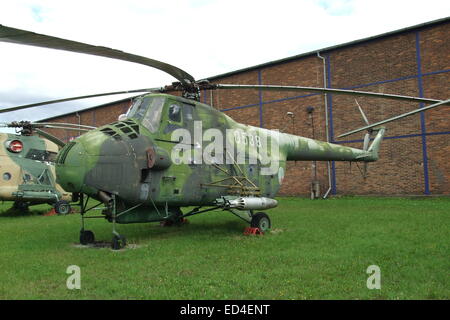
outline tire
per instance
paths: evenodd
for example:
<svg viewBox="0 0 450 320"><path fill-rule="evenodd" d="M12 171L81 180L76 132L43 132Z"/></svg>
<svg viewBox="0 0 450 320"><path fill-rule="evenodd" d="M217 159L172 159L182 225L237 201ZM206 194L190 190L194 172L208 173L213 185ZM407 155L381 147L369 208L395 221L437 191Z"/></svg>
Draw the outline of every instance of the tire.
<svg viewBox="0 0 450 320"><path fill-rule="evenodd" d="M92 231L88 230L84 230L80 231L80 244L85 245L89 244L94 243L95 239L94 233Z"/></svg>
<svg viewBox="0 0 450 320"><path fill-rule="evenodd" d="M112 241L111 246L113 250L119 250L125 247L126 245L126 239L124 236L120 235L121 236L114 235Z"/></svg>
<svg viewBox="0 0 450 320"><path fill-rule="evenodd" d="M260 231L265 232L269 231L271 227L271 222L269 217L266 213L262 212L257 212L259 213L254 214L250 223L251 227L255 228L259 228Z"/></svg>
<svg viewBox="0 0 450 320"><path fill-rule="evenodd" d="M18 211L25 212L29 210L29 204L26 202L19 201L15 201L13 205L13 209L20 210Z"/></svg>
<svg viewBox="0 0 450 320"><path fill-rule="evenodd" d="M80 198L80 194L78 193L72 193L72 202L78 202Z"/></svg>
<svg viewBox="0 0 450 320"><path fill-rule="evenodd" d="M56 213L60 215L65 215L70 213L71 212L71 208L70 204L67 201L63 200L59 200L61 201L57 201L54 206L55 210Z"/></svg>

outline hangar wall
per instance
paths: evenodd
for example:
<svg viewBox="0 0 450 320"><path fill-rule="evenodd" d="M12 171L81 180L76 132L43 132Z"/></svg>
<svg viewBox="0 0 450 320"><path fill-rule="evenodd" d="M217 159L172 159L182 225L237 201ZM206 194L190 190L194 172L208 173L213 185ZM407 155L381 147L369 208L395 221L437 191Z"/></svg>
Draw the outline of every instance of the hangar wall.
<svg viewBox="0 0 450 320"><path fill-rule="evenodd" d="M251 84L270 84L340 88L389 93L448 100L450 79L450 19L448 18L362 40L251 67L209 78L218 83ZM380 151L380 160L370 165L368 175L364 180L357 165L344 162L329 162L318 162L315 172L312 162L290 162L280 195L309 195L314 173L320 184L322 196L327 190L331 194L410 195L450 194L450 107L445 106L412 116L387 125L388 130ZM356 105L355 98L346 96L290 93L286 92L266 92L253 90L202 91L202 102L210 104L240 122L327 141L327 131L330 142L361 148L364 133L354 134L342 139L335 138L340 134L364 125ZM64 115L51 120L63 122L67 121L97 126L115 121L119 115L127 110L131 100L126 99L117 102L78 112L79 117L75 114ZM370 122L375 122L424 106L419 104L362 97L357 97L358 102L364 110ZM65 132L54 131L57 135L66 140L70 138ZM314 107L312 113L307 112L308 107ZM287 116L287 112L292 112L294 117Z"/></svg>

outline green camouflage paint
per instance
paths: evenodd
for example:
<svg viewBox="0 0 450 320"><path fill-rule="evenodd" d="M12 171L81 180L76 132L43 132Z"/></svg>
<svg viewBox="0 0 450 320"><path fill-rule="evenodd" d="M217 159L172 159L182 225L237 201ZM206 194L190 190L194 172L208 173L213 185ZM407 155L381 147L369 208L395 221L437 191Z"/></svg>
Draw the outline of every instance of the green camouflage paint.
<svg viewBox="0 0 450 320"><path fill-rule="evenodd" d="M287 134L238 123L223 113L205 104L166 94L149 94L142 97L134 104L126 119L103 126L82 135L67 145L60 151L56 163L57 180L66 191L83 193L101 201L100 191L110 195L115 195L117 208L119 212L136 207L116 219L118 223L161 221L180 215L180 208L188 206L213 206L216 200L224 196L260 196L272 198L276 195L284 177L286 161L299 160L375 161L384 129L379 131L378 137L370 150L366 151ZM204 163L201 156L214 140L212 133L221 134L224 138L223 149L210 147L212 155L229 160L218 164ZM179 131L190 136L191 141L177 135ZM235 164L240 155L245 160L243 164ZM178 159L184 157L191 160L185 163ZM234 145L235 149L229 148L227 144ZM145 104L152 110L148 113ZM237 176L243 178L236 183Z"/></svg>

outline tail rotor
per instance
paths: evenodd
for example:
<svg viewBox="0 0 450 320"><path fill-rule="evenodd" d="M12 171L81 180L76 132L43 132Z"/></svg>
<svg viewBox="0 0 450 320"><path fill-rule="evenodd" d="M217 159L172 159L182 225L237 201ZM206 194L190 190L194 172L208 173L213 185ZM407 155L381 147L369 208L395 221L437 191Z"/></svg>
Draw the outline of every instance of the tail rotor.
<svg viewBox="0 0 450 320"><path fill-rule="evenodd" d="M365 134L363 142L363 150L368 152L372 131L370 128L366 134ZM356 104L360 112L363 119L367 126L371 126L366 115L357 100L356 98L355 100ZM366 179L368 170L368 162L364 162L363 167L361 173L364 179Z"/></svg>

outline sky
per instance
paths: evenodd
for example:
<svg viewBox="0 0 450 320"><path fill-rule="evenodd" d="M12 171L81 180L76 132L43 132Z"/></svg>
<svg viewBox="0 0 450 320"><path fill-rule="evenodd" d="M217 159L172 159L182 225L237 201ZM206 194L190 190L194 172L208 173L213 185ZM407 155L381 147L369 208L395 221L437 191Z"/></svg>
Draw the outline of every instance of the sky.
<svg viewBox="0 0 450 320"><path fill-rule="evenodd" d="M124 1L104 0L1 0L0 5L0 24L11 27L91 44L104 46L148 57L174 65L201 79L284 58L364 38L450 16L450 1L440 0L259 0L131 0ZM80 54L0 42L0 109L29 103L88 94L163 86L177 80L163 72L149 67L127 62ZM106 98L101 98L44 106L21 111L0 114L0 122L19 120L37 120L120 99L127 96L113 96Z"/></svg>

